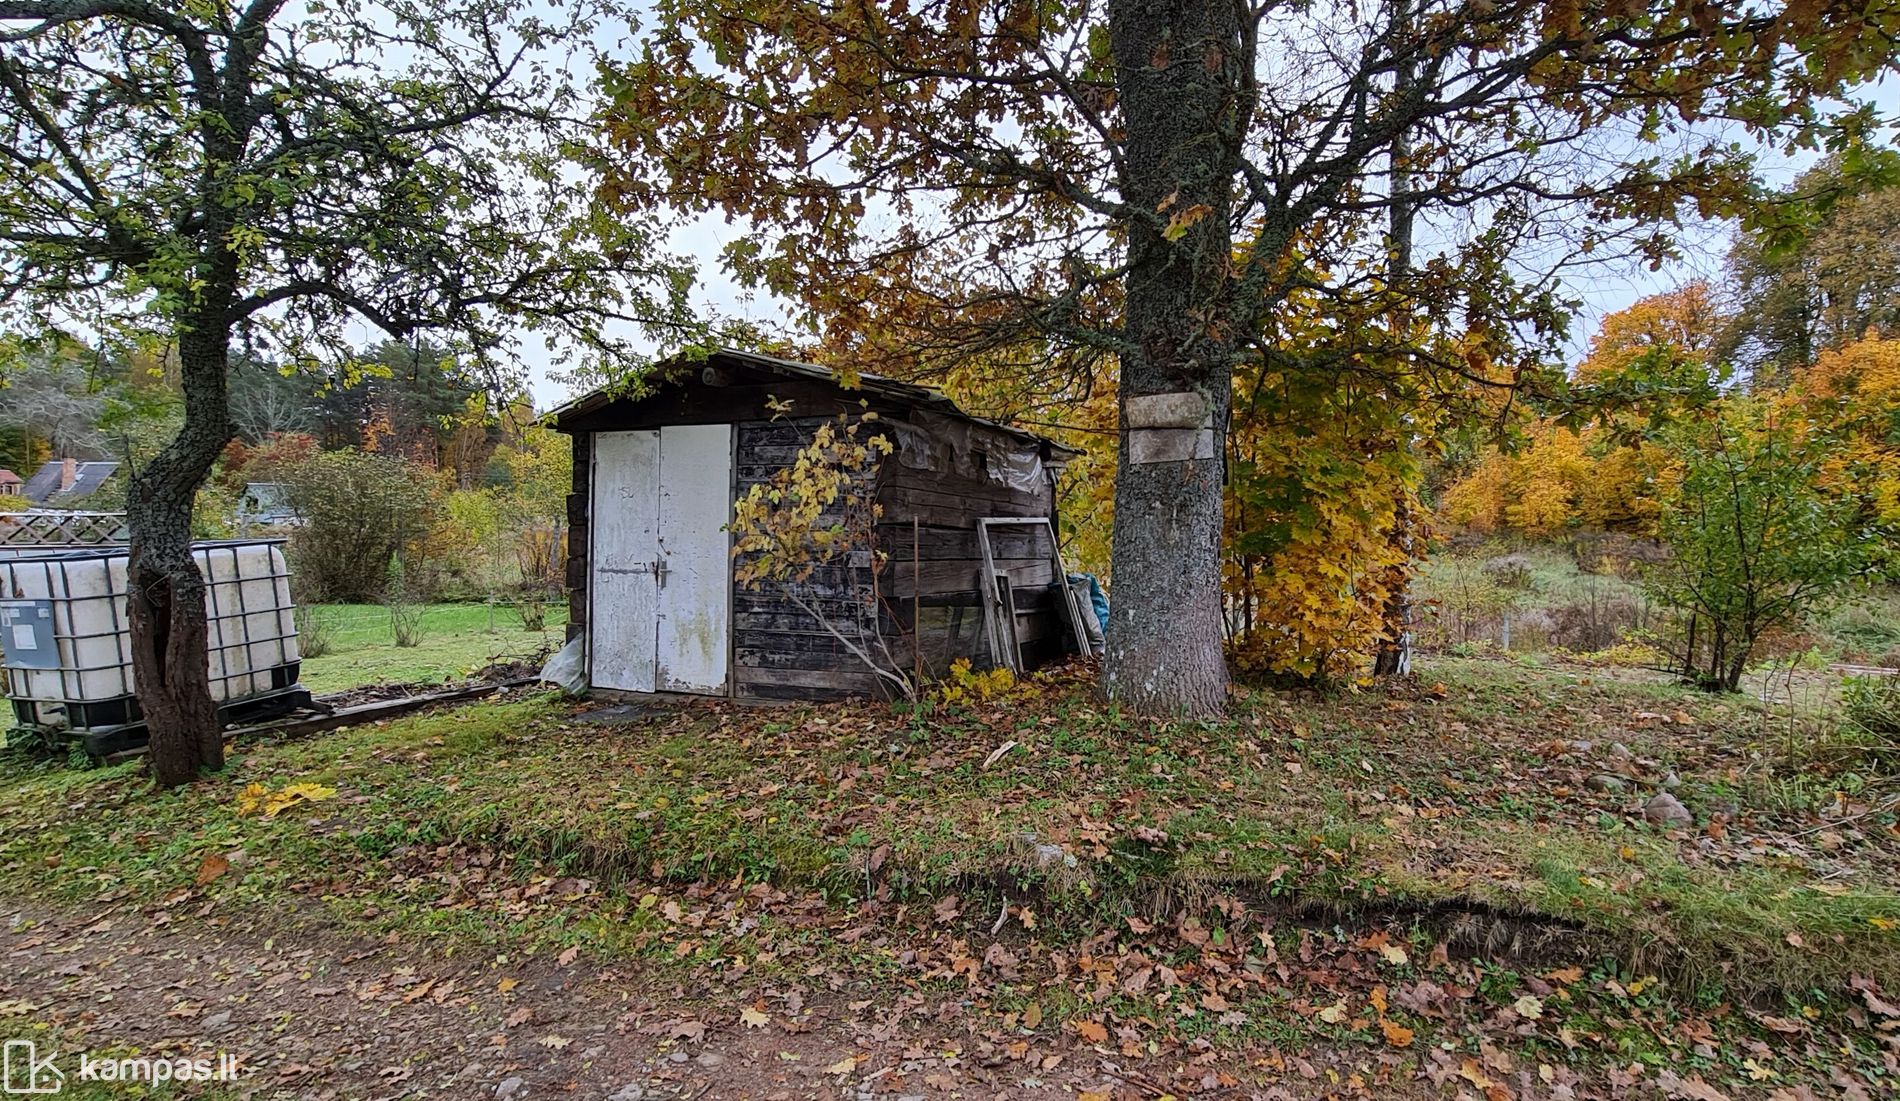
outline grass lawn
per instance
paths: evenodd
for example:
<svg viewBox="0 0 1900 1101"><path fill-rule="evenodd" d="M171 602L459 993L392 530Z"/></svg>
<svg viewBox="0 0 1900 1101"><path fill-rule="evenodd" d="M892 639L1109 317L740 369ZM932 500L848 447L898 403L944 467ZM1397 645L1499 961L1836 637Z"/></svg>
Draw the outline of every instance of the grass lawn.
<svg viewBox="0 0 1900 1101"><path fill-rule="evenodd" d="M1143 1050L1296 1050L1311 1040L1365 1044L1425 1077L1479 1082L1495 1048L1612 1077L1645 1065L1699 1081L1785 1085L1847 1074L1889 1091L1900 1022L1900 828L1890 788L1847 770L1784 766L1775 753L1787 734L1744 698L1715 699L1609 669L1445 659L1410 687L1339 695L1248 693L1221 723L1172 723L1130 718L1098 703L1082 680L1056 675L913 715L872 704L759 709L714 701L655 704L623 726L577 721L582 705L541 696L471 706L295 742L240 746L229 774L177 793L155 794L131 765L91 771L15 770L0 791L10 830L0 845L0 882L18 895L75 907L127 901L171 915L281 923L292 915L333 928L511 953L564 948L678 972L682 985L716 991L734 975L827 982L856 991L953 990L1012 1029L1046 1016L1087 1041ZM1642 808L1667 786L1694 817L1684 825L1650 824Z"/></svg>
<svg viewBox="0 0 1900 1101"><path fill-rule="evenodd" d="M314 693L321 695L369 684L435 682L461 679L491 663L532 657L561 644L568 611L564 605L550 606L543 631L527 631L510 608L477 604L437 604L422 610L422 638L418 647L396 647L388 610L381 605L321 605L314 612L329 635L326 653L304 661L300 680Z"/></svg>

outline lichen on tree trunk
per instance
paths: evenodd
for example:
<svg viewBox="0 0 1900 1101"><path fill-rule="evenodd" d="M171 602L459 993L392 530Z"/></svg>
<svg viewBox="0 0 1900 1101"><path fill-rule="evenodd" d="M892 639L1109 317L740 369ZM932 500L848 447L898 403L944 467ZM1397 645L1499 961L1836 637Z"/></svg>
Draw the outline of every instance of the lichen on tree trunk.
<svg viewBox="0 0 1900 1101"><path fill-rule="evenodd" d="M1227 679L1220 615L1221 478L1219 460L1144 465L1125 469L1117 480L1114 545L1115 589L1107 641L1104 681L1108 695L1144 713L1214 715L1226 707Z"/></svg>
<svg viewBox="0 0 1900 1101"><path fill-rule="evenodd" d="M1104 676L1106 693L1142 712L1208 715L1225 708L1227 679L1221 622L1222 450L1218 442L1227 420L1235 337L1224 299L1232 277L1231 203L1245 121L1241 5L1195 0L1112 0L1110 26L1125 133L1122 197L1130 207L1121 382L1123 413L1112 557L1114 590ZM1131 399L1164 394L1198 395L1214 445L1157 462L1154 455L1131 455L1128 409Z"/></svg>
<svg viewBox="0 0 1900 1101"><path fill-rule="evenodd" d="M128 614L135 685L148 733L150 770L161 786L177 786L224 765L221 726L209 682L205 581L192 555L191 522L195 494L231 437L226 395L227 333L191 329L179 334L178 344L186 414L178 435L130 478L127 503L129 537Z"/></svg>

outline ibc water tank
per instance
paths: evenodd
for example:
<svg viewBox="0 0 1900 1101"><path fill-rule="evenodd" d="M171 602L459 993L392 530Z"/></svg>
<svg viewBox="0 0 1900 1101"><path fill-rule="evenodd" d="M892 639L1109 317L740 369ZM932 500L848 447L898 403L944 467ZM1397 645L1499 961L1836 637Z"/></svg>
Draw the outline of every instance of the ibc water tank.
<svg viewBox="0 0 1900 1101"><path fill-rule="evenodd" d="M16 717L20 723L85 731L138 722L127 615L127 550L117 547L0 557L0 646ZM192 553L205 578L210 682L213 698L225 706L301 690L297 682L300 663L287 566L278 540L239 540L196 544Z"/></svg>

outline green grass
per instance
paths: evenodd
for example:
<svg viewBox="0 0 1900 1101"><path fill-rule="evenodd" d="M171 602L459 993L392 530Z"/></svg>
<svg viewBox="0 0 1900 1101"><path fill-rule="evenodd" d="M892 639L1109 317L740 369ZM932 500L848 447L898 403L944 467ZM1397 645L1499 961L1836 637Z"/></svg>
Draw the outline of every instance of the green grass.
<svg viewBox="0 0 1900 1101"><path fill-rule="evenodd" d="M460 679L493 662L529 658L560 645L567 616L565 605L550 606L543 631L527 631L509 607L477 604L441 604L427 606L422 613L422 638L418 647L396 647L388 610L380 605L322 605L313 610L328 635L329 646L323 656L305 659L300 680L318 695L376 683L416 683Z"/></svg>
<svg viewBox="0 0 1900 1101"><path fill-rule="evenodd" d="M1900 665L1900 588L1886 587L1860 591L1848 601L1831 609L1821 620L1817 629L1822 638L1836 642L1842 657L1850 662L1889 666Z"/></svg>
<svg viewBox="0 0 1900 1101"><path fill-rule="evenodd" d="M1523 655L1564 647L1585 651L1586 623L1613 629L1618 640L1629 642L1663 626L1660 609L1650 606L1643 589L1640 567L1624 563L1621 570L1586 571L1564 547L1547 543L1514 544L1500 540L1474 548L1448 550L1423 564L1417 580L1419 603L1426 608L1417 631L1422 645L1435 650L1500 648L1502 612L1508 608L1512 626L1510 651ZM1817 666L1832 661L1880 665L1900 664L1900 588L1871 585L1850 590L1840 603L1825 608L1797 631L1780 633L1755 656L1758 663L1773 659L1785 665L1793 651L1806 653Z"/></svg>
<svg viewBox="0 0 1900 1101"><path fill-rule="evenodd" d="M1103 1015L1227 1044L1249 1038L1291 1050L1317 1036L1349 1044L1362 1026L1320 1026L1312 1009L1349 996L1361 1016L1368 991L1335 990L1328 954L1359 951L1352 973L1391 990L1425 975L1474 990L1474 1015L1508 1007L1544 976L1565 990L1544 1000L1587 1049L1544 1048L1538 1059L1696 1068L1715 1078L1747 1076L1736 1043L1693 1056L1676 1038L1698 1028L1768 1040L1730 998L1830 1028L1860 1002L1849 975L1900 984L1900 837L1893 814L1812 765L1788 775L1762 748L1748 700L1709 697L1628 671L1499 661L1432 660L1418 686L1334 695L1249 693L1219 722L1163 722L1123 716L1074 678L1038 678L999 697L908 714L882 705L747 707L719 701L657 702L630 726L598 727L575 721L584 704L541 696L480 703L294 741L239 743L226 775L162 794L128 764L84 772L17 760L0 777L0 891L88 911L109 903L285 930L303 923L460 953L479 948L515 956L573 947L655 968L655 983L703 987L712 973L795 983L823 973L872 993L926 985L964 990L950 963L999 939L1022 957L1025 983L993 987L997 1013L1037 1000L1050 1020ZM1234 957L1272 943L1296 975L1251 997L1226 988L1239 1018L1048 975L1052 960L1145 958L1185 972L1206 962L1181 932L1189 915ZM1640 820L1648 780L1619 795L1583 786L1618 742L1648 777L1674 771L1697 828L1668 834ZM1475 1054L1470 1033L1393 1010L1428 1045ZM318 796L267 816L246 800L296 783ZM1830 810L1825 819L1774 794L1797 780ZM1365 947L1367 930L1382 930L1406 949L1396 960ZM1476 958L1439 972L1426 959L1445 943ZM1815 1039L1817 1082L1841 1048ZM950 894L962 900L952 923L932 914ZM1854 1059L1878 1065L1861 1027Z"/></svg>
<svg viewBox="0 0 1900 1101"><path fill-rule="evenodd" d="M1330 699L1254 694L1224 723L1161 723L1124 717L1074 682L1044 681L997 700L915 718L878 705L767 709L701 704L660 707L636 726L604 729L570 722L575 705L547 698L466 707L298 742L241 747L229 775L177 793L155 794L129 765L85 773L37 767L0 785L0 810L20 826L0 842L0 885L78 903L112 891L156 899L186 890L209 855L246 853L243 872L206 888L223 909L281 910L292 897L317 901L336 920L459 940L588 944L633 951L650 940L643 900L694 882L759 882L818 893L843 908L875 888L902 902L1007 888L1047 912L1042 936L1071 939L1167 896L1191 905L1216 893L1308 913L1419 915L1460 908L1547 920L1628 967L1763 991L1830 987L1854 972L1900 981L1900 853L1891 812L1867 811L1818 863L1784 853L1815 845L1813 820L1767 800L1736 774L1753 759L1739 702L1575 671L1476 661L1432 664L1433 691L1395 698L1372 692ZM1640 821L1643 790L1616 796L1585 789L1577 779L1599 767L1553 748L1572 739L1625 742L1651 772L1679 771L1683 797L1707 824L1710 807L1735 805L1733 835L1709 850L1697 833L1666 835ZM319 783L338 795L270 817L240 812L239 788ZM522 885L584 879L596 889L574 904L523 904ZM445 891L434 872L446 862L497 869L481 886ZM982 762L1007 740L1018 744L986 768Z"/></svg>

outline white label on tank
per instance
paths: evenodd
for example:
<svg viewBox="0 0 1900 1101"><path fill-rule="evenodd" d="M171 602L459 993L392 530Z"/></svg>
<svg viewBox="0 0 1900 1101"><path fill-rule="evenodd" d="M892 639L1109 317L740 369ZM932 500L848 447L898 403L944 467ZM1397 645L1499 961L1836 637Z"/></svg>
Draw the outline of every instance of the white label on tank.
<svg viewBox="0 0 1900 1101"><path fill-rule="evenodd" d="M37 644L35 632L30 624L13 624L12 629L12 648L18 650L37 650Z"/></svg>

